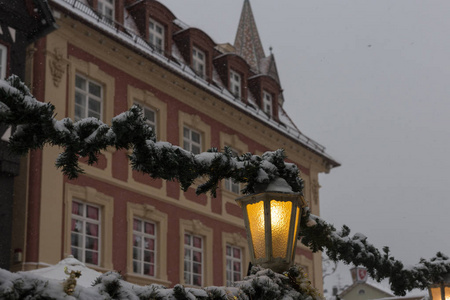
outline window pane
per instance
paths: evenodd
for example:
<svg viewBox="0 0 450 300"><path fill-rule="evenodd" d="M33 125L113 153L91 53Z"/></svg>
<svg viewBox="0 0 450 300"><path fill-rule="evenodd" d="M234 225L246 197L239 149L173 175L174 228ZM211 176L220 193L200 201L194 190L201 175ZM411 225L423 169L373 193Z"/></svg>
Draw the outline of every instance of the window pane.
<svg viewBox="0 0 450 300"><path fill-rule="evenodd" d="M87 217L91 219L98 220L99 214L99 209L96 207L95 207L88 205L87 208Z"/></svg>
<svg viewBox="0 0 450 300"><path fill-rule="evenodd" d="M85 254L85 262L88 263L97 265L98 263L98 253L93 251L86 251Z"/></svg>
<svg viewBox="0 0 450 300"><path fill-rule="evenodd" d="M144 115L146 119L152 122L156 121L155 120L155 112L147 108L145 108L144 111Z"/></svg>
<svg viewBox="0 0 450 300"><path fill-rule="evenodd" d="M184 275L184 280L186 284L190 284L191 280L191 274L187 272L185 272Z"/></svg>
<svg viewBox="0 0 450 300"><path fill-rule="evenodd" d="M97 250L98 250L98 240L97 238L87 237L86 238L86 246L85 244L86 249Z"/></svg>
<svg viewBox="0 0 450 300"><path fill-rule="evenodd" d="M74 257L75 258L81 261L82 261L81 254L81 253L78 248L72 247L71 248L71 253Z"/></svg>
<svg viewBox="0 0 450 300"><path fill-rule="evenodd" d="M202 274L201 264L197 263L193 263L193 273L196 274Z"/></svg>
<svg viewBox="0 0 450 300"><path fill-rule="evenodd" d="M101 96L101 86L92 82L89 82L89 93L100 98Z"/></svg>
<svg viewBox="0 0 450 300"><path fill-rule="evenodd" d="M193 254L194 254L193 259L193 261L197 262L201 262L202 260L202 253L200 252L194 251Z"/></svg>
<svg viewBox="0 0 450 300"><path fill-rule="evenodd" d="M95 237L98 237L98 228L99 228L97 224L86 224L86 230L87 228L86 232L87 234Z"/></svg>
<svg viewBox="0 0 450 300"><path fill-rule="evenodd" d="M234 248L233 251L233 256L236 258L240 258L241 254L241 250L238 248Z"/></svg>
<svg viewBox="0 0 450 300"><path fill-rule="evenodd" d="M92 111L90 110L88 113L88 117L92 117L98 119L100 119L100 114L98 112Z"/></svg>
<svg viewBox="0 0 450 300"><path fill-rule="evenodd" d="M79 88L83 90L86 90L86 80L83 78L77 75L75 79L75 85L78 89Z"/></svg>
<svg viewBox="0 0 450 300"><path fill-rule="evenodd" d="M141 267L140 269L141 265L138 262L134 261L133 262L133 272L136 273L141 273Z"/></svg>
<svg viewBox="0 0 450 300"><path fill-rule="evenodd" d="M141 260L141 254L140 249L133 247L133 259L137 260Z"/></svg>
<svg viewBox="0 0 450 300"><path fill-rule="evenodd" d="M195 154L199 154L201 151L200 152L200 147L196 146L193 145L191 151L192 152Z"/></svg>
<svg viewBox="0 0 450 300"><path fill-rule="evenodd" d="M145 245L144 243L145 249L154 250L154 239L150 238L145 238Z"/></svg>
<svg viewBox="0 0 450 300"><path fill-rule="evenodd" d="M82 237L81 235L76 233L72 233L71 236L71 245L74 246L81 247L82 245Z"/></svg>
<svg viewBox="0 0 450 300"><path fill-rule="evenodd" d="M201 248L202 246L202 239L200 237L194 236L193 241L193 243L194 247Z"/></svg>
<svg viewBox="0 0 450 300"><path fill-rule="evenodd" d="M75 222L73 231L76 232L83 233L84 229L83 231L83 222L79 220L74 220Z"/></svg>
<svg viewBox="0 0 450 300"><path fill-rule="evenodd" d="M140 236L134 235L133 238L134 241L133 244L135 247L141 247L141 243L142 239Z"/></svg>
<svg viewBox="0 0 450 300"><path fill-rule="evenodd" d="M102 104L98 101L92 98L89 98L89 110L94 111L92 112L100 113L101 105Z"/></svg>
<svg viewBox="0 0 450 300"><path fill-rule="evenodd" d="M155 225L151 223L145 222L145 233L149 234L154 235L155 231Z"/></svg>
<svg viewBox="0 0 450 300"><path fill-rule="evenodd" d="M200 275L194 275L193 278L193 284L199 286L203 285L202 284L202 282L201 284L202 279Z"/></svg>
<svg viewBox="0 0 450 300"><path fill-rule="evenodd" d="M150 264L144 264L144 273L145 275L154 276L154 266Z"/></svg>
<svg viewBox="0 0 450 300"><path fill-rule="evenodd" d="M133 219L133 230L137 231L141 231L141 221L137 219Z"/></svg>
<svg viewBox="0 0 450 300"><path fill-rule="evenodd" d="M83 208L83 204L73 201L72 204L72 214L81 215L83 214L82 210Z"/></svg>
<svg viewBox="0 0 450 300"><path fill-rule="evenodd" d="M86 105L86 99L84 95L84 94L81 93L77 91L75 93L75 103L83 107L87 106Z"/></svg>
<svg viewBox="0 0 450 300"><path fill-rule="evenodd" d="M192 141L194 141L196 143L200 143L200 134L194 131L192 131Z"/></svg>
<svg viewBox="0 0 450 300"><path fill-rule="evenodd" d="M81 119L84 118L85 114L84 113L84 109L81 107L77 105L75 107L75 119L76 121Z"/></svg>
<svg viewBox="0 0 450 300"><path fill-rule="evenodd" d="M186 138L190 138L190 130L188 128L184 127L183 132L183 136Z"/></svg>
<svg viewBox="0 0 450 300"><path fill-rule="evenodd" d="M234 262L233 266L233 270L236 271L240 272L241 268L241 266L240 262Z"/></svg>

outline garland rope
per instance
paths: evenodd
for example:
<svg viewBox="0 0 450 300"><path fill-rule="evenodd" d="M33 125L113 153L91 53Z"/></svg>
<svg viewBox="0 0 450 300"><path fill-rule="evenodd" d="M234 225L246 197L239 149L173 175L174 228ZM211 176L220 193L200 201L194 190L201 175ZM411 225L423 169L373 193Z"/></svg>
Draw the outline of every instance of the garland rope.
<svg viewBox="0 0 450 300"><path fill-rule="evenodd" d="M230 148L225 147L222 153L216 147L197 155L166 142L157 141L151 127L147 125L139 107L135 105L129 110L113 118L111 127L95 118L87 118L75 122L68 118L60 120L55 119L53 104L36 101L26 86L17 76L12 76L5 81L0 80L0 124L15 126L16 130L9 140L9 147L13 153L22 155L33 149L40 149L46 144L62 147L63 151L56 160L56 166L71 179L76 178L83 171L79 164L79 157L87 157L90 165L98 161L97 156L109 147L120 149L132 149L132 153L129 157L133 169L145 173L154 178L179 181L182 189L186 191L196 178L207 177L206 182L198 186L196 194L211 192L214 197L220 180L231 177L235 182L245 183L244 194L254 193L260 184L267 184L277 178L283 178L291 187L293 192L302 193L304 185L296 165L284 161L286 157L282 149L259 156L248 153L235 157ZM407 267L390 255L388 246L383 248L383 253L369 243L364 235L356 234L350 238L350 229L345 226L338 233L334 227L318 217L310 214L307 207L302 219L300 235L303 244L307 245L313 252L324 251L333 260L366 267L371 277L378 281L389 278L391 288L396 295L403 295L415 288L426 289L431 283L442 282L445 275L450 272L450 262L448 257L439 252L430 260L421 259L417 266Z"/></svg>

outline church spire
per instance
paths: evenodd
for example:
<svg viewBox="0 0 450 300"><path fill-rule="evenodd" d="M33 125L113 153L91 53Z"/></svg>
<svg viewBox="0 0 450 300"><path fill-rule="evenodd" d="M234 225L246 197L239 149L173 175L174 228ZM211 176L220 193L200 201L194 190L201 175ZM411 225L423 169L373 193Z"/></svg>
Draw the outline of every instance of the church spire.
<svg viewBox="0 0 450 300"><path fill-rule="evenodd" d="M260 66L260 62L265 56L261 41L258 32L255 21L250 4L250 0L244 0L243 8L241 14L237 32L234 44L235 50L236 48L236 53L243 57L249 64L251 68L257 71L260 71L259 64Z"/></svg>

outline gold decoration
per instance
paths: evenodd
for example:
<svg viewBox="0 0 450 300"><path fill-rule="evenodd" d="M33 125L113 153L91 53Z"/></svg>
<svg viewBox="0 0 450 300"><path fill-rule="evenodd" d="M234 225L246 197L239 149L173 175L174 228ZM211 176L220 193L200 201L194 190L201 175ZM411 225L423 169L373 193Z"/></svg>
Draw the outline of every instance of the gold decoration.
<svg viewBox="0 0 450 300"><path fill-rule="evenodd" d="M64 291L65 291L67 295L72 295L75 289L77 283L76 279L80 277L81 275L81 271L75 271L73 270L69 272L67 267L65 267L64 270L65 274L69 275L69 276L64 282Z"/></svg>

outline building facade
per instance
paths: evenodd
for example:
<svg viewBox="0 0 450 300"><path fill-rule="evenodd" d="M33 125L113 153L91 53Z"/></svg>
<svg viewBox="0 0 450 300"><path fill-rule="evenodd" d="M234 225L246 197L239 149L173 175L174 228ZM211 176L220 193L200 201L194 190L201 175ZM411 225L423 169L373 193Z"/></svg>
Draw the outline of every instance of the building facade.
<svg viewBox="0 0 450 300"><path fill-rule="evenodd" d="M50 4L59 29L33 44L34 53L27 61L27 81L37 99L48 101L55 105L58 118L68 117L76 120L89 117L99 118L109 125L114 116L126 111L134 104L140 105L158 140L166 141L197 154L213 147L221 149L229 145L237 155L248 152L258 154L284 147L290 161L299 166L306 184L305 195L314 214L319 214L318 175L340 165L320 145L302 134L292 122L283 108L284 100L273 55L265 56L249 2L245 0L234 44L218 44L201 29L190 27L176 18L175 14L158 1L110 0L50 0ZM111 149L101 154L97 164L90 166L80 157L85 173L75 180L69 180L53 165L60 149L47 147L33 152L22 160L20 174L15 183L14 232L11 249L19 249L24 255L12 261L12 270L28 270L54 264L70 254L99 271L118 270L130 282L144 284L157 283L169 286L180 283L190 286L224 285L243 278L247 271L249 258L242 214L235 201L239 194L240 186L230 180L224 180L216 198L206 195L195 195L195 185L186 192L181 191L178 183L151 178L131 169L126 152ZM322 289L321 256L299 245L295 260L306 269L317 289Z"/></svg>

